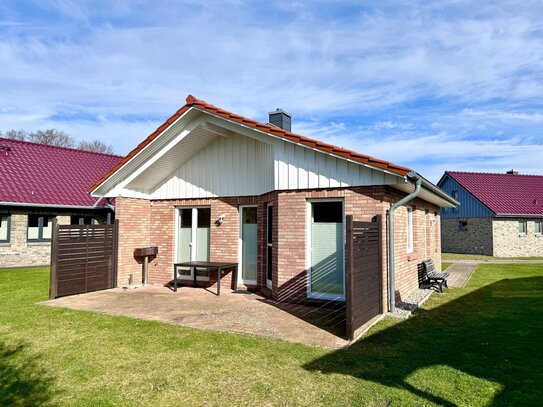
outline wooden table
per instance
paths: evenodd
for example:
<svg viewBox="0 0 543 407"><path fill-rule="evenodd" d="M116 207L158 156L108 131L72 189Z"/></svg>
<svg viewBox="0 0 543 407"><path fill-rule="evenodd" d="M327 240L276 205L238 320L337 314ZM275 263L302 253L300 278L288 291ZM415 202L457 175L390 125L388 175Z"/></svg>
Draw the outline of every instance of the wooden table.
<svg viewBox="0 0 543 407"><path fill-rule="evenodd" d="M174 291L177 292L177 267L189 267L195 269L193 272L194 276L194 286L196 287L197 280L196 277L196 269L202 268L210 270L211 269L217 269L218 276L217 279L217 295L220 296L220 285L222 270L229 268L234 268L235 270L232 277L234 282L234 290L237 291L237 283L238 263L224 262L213 262L195 261L186 262L176 263L173 264L174 284Z"/></svg>

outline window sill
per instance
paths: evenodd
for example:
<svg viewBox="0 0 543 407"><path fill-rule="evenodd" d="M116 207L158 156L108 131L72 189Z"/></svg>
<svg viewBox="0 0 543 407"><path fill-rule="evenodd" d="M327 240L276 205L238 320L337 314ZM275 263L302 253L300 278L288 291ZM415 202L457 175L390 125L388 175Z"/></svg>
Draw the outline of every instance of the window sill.
<svg viewBox="0 0 543 407"><path fill-rule="evenodd" d="M519 234L519 237L523 238L528 236L526 235L528 234Z"/></svg>
<svg viewBox="0 0 543 407"><path fill-rule="evenodd" d="M11 245L11 243L9 242L0 242L0 247L10 247Z"/></svg>
<svg viewBox="0 0 543 407"><path fill-rule="evenodd" d="M418 253L414 252L408 252L408 256L407 259L409 262L417 260L419 257Z"/></svg>

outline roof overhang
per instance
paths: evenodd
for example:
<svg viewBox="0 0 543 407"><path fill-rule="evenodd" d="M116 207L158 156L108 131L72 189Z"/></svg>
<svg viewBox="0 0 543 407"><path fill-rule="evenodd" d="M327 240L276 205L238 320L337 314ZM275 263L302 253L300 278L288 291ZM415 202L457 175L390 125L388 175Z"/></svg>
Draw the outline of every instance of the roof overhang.
<svg viewBox="0 0 543 407"><path fill-rule="evenodd" d="M44 208L48 208L71 209L97 210L109 209L104 206L93 206L69 205L51 204L33 203L11 202L0 202L0 206L7 207L21 207Z"/></svg>
<svg viewBox="0 0 543 407"><path fill-rule="evenodd" d="M416 172L408 174L404 179L406 181L392 186L406 193L412 193L415 189L415 185L409 180L413 176L418 176L422 181L422 188L418 197L424 200L435 204L443 208L452 208L461 204L444 191L432 183Z"/></svg>

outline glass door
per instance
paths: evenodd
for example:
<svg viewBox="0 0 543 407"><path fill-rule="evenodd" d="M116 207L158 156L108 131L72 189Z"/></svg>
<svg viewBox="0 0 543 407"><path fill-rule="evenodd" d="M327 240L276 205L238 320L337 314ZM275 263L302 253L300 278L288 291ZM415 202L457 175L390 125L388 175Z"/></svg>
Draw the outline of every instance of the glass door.
<svg viewBox="0 0 543 407"><path fill-rule="evenodd" d="M310 202L309 237L309 258L310 262L308 288L309 296L313 298L344 300L344 236L343 213L343 203L339 201L323 201L321 202Z"/></svg>
<svg viewBox="0 0 543 407"><path fill-rule="evenodd" d="M177 262L202 261L209 261L210 247L210 235L211 213L210 208L179 208L178 235ZM180 278L192 279L194 270L191 268L178 268L178 273ZM197 279L206 280L210 278L207 270L197 270Z"/></svg>
<svg viewBox="0 0 543 407"><path fill-rule="evenodd" d="M257 285L257 249L258 245L257 224L257 207L253 206L242 206L240 209L240 246L241 250L240 259L240 268L241 272L240 276L240 280L242 284Z"/></svg>

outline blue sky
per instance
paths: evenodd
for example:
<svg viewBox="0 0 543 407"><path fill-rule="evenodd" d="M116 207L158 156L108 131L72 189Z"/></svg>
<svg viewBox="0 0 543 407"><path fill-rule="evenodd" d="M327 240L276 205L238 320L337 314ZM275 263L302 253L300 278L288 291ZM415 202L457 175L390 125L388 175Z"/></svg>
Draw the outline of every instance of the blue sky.
<svg viewBox="0 0 543 407"><path fill-rule="evenodd" d="M293 114L293 131L414 168L435 182L445 170L504 171L513 167L523 173L543 173L543 1L371 1L247 1L241 0L199 1L46 1L4 0L0 2L0 130L56 127L83 139L101 138L114 146L115 151L124 155L182 105L188 93L231 111L265 121L270 110L280 107Z"/></svg>

